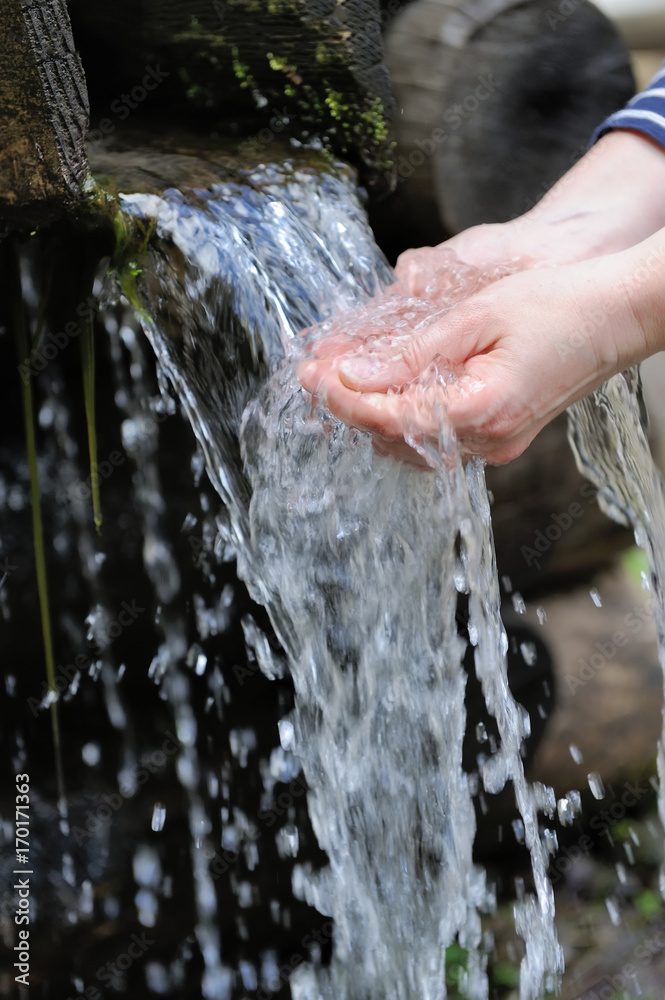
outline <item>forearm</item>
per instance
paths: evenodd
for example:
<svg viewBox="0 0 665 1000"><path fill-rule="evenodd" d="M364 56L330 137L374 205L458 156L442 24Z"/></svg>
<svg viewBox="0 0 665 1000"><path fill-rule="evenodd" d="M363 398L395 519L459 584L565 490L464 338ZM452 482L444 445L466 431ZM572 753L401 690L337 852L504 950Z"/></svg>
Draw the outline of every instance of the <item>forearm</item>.
<svg viewBox="0 0 665 1000"><path fill-rule="evenodd" d="M441 246L454 250L461 259L484 270L499 262L513 263L522 268L545 264L556 265L572 263L619 252L640 243L665 226L665 149L648 136L625 130L616 130L605 135L548 191L537 205L525 214L506 223L476 226L457 235ZM423 267L425 285L428 279L426 272L438 266L435 257L426 268L419 256L416 269ZM400 264L410 261L411 252L407 251L396 269L399 276L403 273ZM418 294L418 282L412 282L411 294Z"/></svg>
<svg viewBox="0 0 665 1000"><path fill-rule="evenodd" d="M617 252L640 243L665 225L665 149L645 134L617 129L605 135L565 174L530 212L508 224L533 256L559 263Z"/></svg>
<svg viewBox="0 0 665 1000"><path fill-rule="evenodd" d="M627 343L625 359L627 364L639 362L659 351L665 350L665 228L661 228L653 236L628 250L622 256L625 260L625 267L621 281L620 292L628 306L635 323L632 328L641 332L641 336L635 336L633 344Z"/></svg>

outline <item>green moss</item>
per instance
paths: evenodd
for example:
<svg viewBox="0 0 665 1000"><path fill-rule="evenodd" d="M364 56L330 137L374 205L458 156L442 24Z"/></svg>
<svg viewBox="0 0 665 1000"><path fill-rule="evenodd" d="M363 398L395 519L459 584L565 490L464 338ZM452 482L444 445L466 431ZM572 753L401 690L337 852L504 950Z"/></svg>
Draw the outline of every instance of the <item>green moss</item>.
<svg viewBox="0 0 665 1000"><path fill-rule="evenodd" d="M662 913L663 903L661 897L651 890L645 889L634 897L634 903L636 908L640 914L649 920L653 919Z"/></svg>
<svg viewBox="0 0 665 1000"><path fill-rule="evenodd" d="M452 943L446 950L446 982L448 986L457 987L463 979L466 971L468 958L468 952L457 943Z"/></svg>
<svg viewBox="0 0 665 1000"><path fill-rule="evenodd" d="M390 132L382 102L376 97L372 102L369 109L361 112L360 117L361 121L368 125L371 130L374 140L378 145L389 139Z"/></svg>
<svg viewBox="0 0 665 1000"><path fill-rule="evenodd" d="M649 564L646 552L641 548L634 546L624 552L621 558L622 564L625 570L632 580L641 585L642 573L649 574Z"/></svg>
<svg viewBox="0 0 665 1000"><path fill-rule="evenodd" d="M344 102L344 97L341 93L331 90L327 90L325 98L325 104L329 109L334 119L343 122L346 117L348 117L350 110L349 104ZM348 127L347 123L344 127Z"/></svg>
<svg viewBox="0 0 665 1000"><path fill-rule="evenodd" d="M233 44L232 49L232 65L234 74L239 82L241 87L246 88L255 86L255 82L250 70L249 65L241 61L239 55L239 50L237 46Z"/></svg>
<svg viewBox="0 0 665 1000"><path fill-rule="evenodd" d="M513 988L519 986L520 976L519 968L518 968L507 962L499 962L492 967L492 979L498 985Z"/></svg>
<svg viewBox="0 0 665 1000"><path fill-rule="evenodd" d="M278 72L282 70L287 66L287 61L283 58L279 58L274 56L273 52L267 52L267 58L271 69Z"/></svg>

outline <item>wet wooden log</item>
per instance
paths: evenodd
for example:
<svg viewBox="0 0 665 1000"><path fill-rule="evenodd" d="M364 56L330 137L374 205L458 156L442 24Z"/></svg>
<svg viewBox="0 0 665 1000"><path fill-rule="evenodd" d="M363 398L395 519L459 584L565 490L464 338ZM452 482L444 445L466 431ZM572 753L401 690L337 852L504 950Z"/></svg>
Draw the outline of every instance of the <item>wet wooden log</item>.
<svg viewBox="0 0 665 1000"><path fill-rule="evenodd" d="M492 518L499 574L508 577L513 589L528 598L567 588L576 583L589 580L599 571L612 565L620 552L632 543L632 532L609 520L598 506L595 489L578 472L567 438L567 416L563 414L544 428L522 456L505 466L488 468L486 473L487 485L493 496Z"/></svg>
<svg viewBox="0 0 665 1000"><path fill-rule="evenodd" d="M193 0L185 5L179 0L119 0L111 5L93 5L87 0L73 0L70 4L77 42L82 48L84 66L90 66L94 126L103 115L116 122L116 112L125 117L132 112L132 89L141 87L146 68L158 66L161 82L156 92L150 95L150 105L191 126L194 115L209 132L211 121L219 133L249 139L258 135L264 149L271 144L271 132L310 140L314 135L337 154L360 166L366 181L382 188L391 181L390 123L392 104L389 76L384 63L378 0Z"/></svg>
<svg viewBox="0 0 665 1000"><path fill-rule="evenodd" d="M610 113L623 105L635 90L628 52L612 23L590 2L574 0L566 17L548 0L416 0L392 20L386 35L386 56L398 108L396 123L399 198L424 237L416 242L430 242L478 223L503 221L524 213L584 153L595 127Z"/></svg>
<svg viewBox="0 0 665 1000"><path fill-rule="evenodd" d="M0 229L19 228L25 230L50 222L74 210L81 200L87 173L87 165L84 142L88 124L88 99L82 66L75 49L65 0L0 0L0 22L4 37L3 67L0 76Z"/></svg>

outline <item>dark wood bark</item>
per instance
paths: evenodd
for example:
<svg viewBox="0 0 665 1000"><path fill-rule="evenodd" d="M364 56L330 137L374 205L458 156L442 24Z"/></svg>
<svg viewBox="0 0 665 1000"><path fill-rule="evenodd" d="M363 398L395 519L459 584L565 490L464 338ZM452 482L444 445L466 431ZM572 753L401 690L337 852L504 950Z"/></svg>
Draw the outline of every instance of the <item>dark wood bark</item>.
<svg viewBox="0 0 665 1000"><path fill-rule="evenodd" d="M488 488L493 494L492 518L499 573L509 577L513 588L525 597L568 588L574 583L589 579L600 570L613 564L618 554L632 543L632 533L609 520L598 506L594 489L578 472L567 438L567 416L563 414L543 429L524 454L508 465L488 468L486 475Z"/></svg>
<svg viewBox="0 0 665 1000"><path fill-rule="evenodd" d="M29 229L52 221L73 210L81 198L87 172L84 140L88 125L88 104L85 80L80 60L75 50L65 0L0 0L0 22L4 36L3 68L0 77L0 229Z"/></svg>
<svg viewBox="0 0 665 1000"><path fill-rule="evenodd" d="M140 87L147 66L159 66L164 81L149 98L150 105L191 126L192 115L215 123L216 132L248 138L266 128L280 134L290 134L301 139L316 135L337 154L362 167L365 181L385 189L391 182L390 127L392 104L389 76L384 64L378 0L209 0L119 0L101 7L86 0L71 0L71 10L77 42L82 48L84 66L90 63L93 100L93 128L103 114L114 119L115 110L134 87Z"/></svg>
<svg viewBox="0 0 665 1000"><path fill-rule="evenodd" d="M386 35L386 61L390 69L398 108L396 120L400 193L426 232L432 229L432 210L436 204L441 223L449 235L478 223L503 221L524 213L585 151L595 127L631 96L634 86L628 53L614 26L591 3L581 0L566 17L547 0L417 0L392 22Z"/></svg>

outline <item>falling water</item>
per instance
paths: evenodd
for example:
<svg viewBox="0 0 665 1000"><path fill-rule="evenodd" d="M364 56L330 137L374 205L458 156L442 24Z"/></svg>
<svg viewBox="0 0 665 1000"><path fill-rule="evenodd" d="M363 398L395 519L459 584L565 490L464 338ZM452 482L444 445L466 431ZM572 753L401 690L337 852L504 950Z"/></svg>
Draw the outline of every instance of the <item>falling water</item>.
<svg viewBox="0 0 665 1000"><path fill-rule="evenodd" d="M374 245L348 169L336 164L311 168L303 159L255 170L204 192L125 196L124 211L156 220L156 237L149 247L137 287L146 329L161 365L176 389L205 454L209 474L226 506L217 523L254 598L264 604L288 656L297 705L279 729L284 750L298 754L307 782L312 823L331 864L319 874L297 866L293 888L336 921L331 969L302 968L293 981L294 994L301 998L445 998L445 948L456 940L468 953L464 992L474 1000L488 995L481 913L493 907L492 891L472 859L474 820L471 782L460 764L465 725L463 656L465 644L454 622L458 592L469 594L469 636L489 709L496 719L502 744L480 763L484 787L493 793L512 780L532 861L534 893L522 891L516 906L516 927L526 943L519 989L524 1000L554 986L563 964L554 929L553 893L546 876L549 838L540 836L538 810L554 815L552 790L527 786L520 753L530 722L509 692L487 495L480 463L463 466L442 415L438 442L415 441L433 470L425 472L376 455L366 437L339 424L300 388L294 367L309 341L292 341L298 331L364 302L391 281L389 269ZM443 392L450 373L436 370L416 390ZM273 677L281 670L265 643L259 663ZM432 304L413 299L404 306L421 320Z"/></svg>
<svg viewBox="0 0 665 1000"><path fill-rule="evenodd" d="M569 411L569 439L581 472L597 486L599 503L608 515L620 523L632 527L636 544L646 552L650 566L650 581L645 581L653 594L660 660L665 672L665 604L663 587L665 579L665 490L662 477L653 461L647 438L647 428L638 368L632 368L611 379L594 393L572 406ZM665 827L665 713L662 732L658 748L657 761L659 780L659 797L658 804L661 821ZM661 891L665 896L665 870L661 874Z"/></svg>

